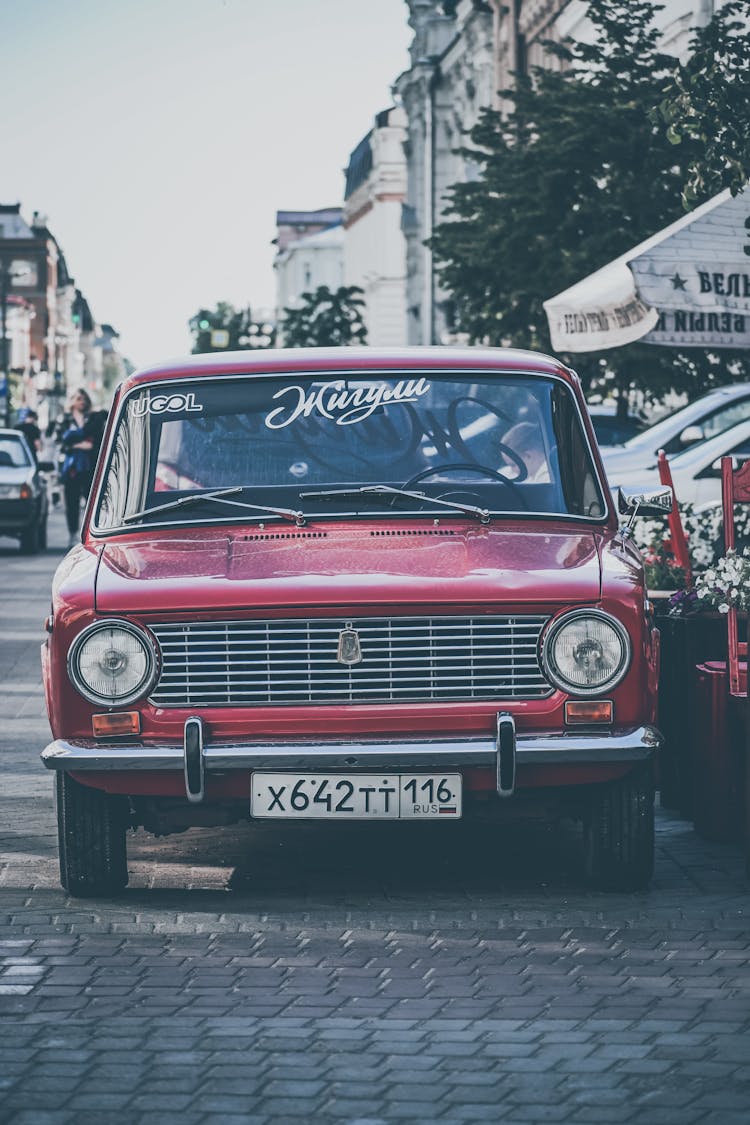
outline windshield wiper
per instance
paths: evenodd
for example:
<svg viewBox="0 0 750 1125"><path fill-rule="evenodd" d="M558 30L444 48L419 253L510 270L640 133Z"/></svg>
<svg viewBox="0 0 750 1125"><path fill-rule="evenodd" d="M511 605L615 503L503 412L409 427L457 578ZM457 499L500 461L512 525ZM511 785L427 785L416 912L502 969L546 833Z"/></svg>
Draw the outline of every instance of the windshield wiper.
<svg viewBox="0 0 750 1125"><path fill-rule="evenodd" d="M234 501L226 498L244 490L240 485L210 492L185 496L161 505L147 508L123 517L122 523L134 521L148 515L169 511L201 503L205 501L214 502L243 509L279 516L293 522L298 526L304 526L306 521L303 512L284 508L253 504L242 501Z"/></svg>
<svg viewBox="0 0 750 1125"><path fill-rule="evenodd" d="M417 492L382 484L353 488L300 492L300 499L312 498L325 499L333 499L341 497L351 497L361 495L373 497L390 496L409 498L445 507L471 515L476 515L482 523L490 523L490 514L488 510L459 502L447 501L429 496L422 492Z"/></svg>

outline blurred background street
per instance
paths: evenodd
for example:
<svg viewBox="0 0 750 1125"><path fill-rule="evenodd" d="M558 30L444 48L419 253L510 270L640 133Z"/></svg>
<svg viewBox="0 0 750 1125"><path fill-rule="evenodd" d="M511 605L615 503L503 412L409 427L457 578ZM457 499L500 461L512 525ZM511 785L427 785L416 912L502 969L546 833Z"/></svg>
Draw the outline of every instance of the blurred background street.
<svg viewBox="0 0 750 1125"><path fill-rule="evenodd" d="M221 830L197 829L162 841L139 831L129 842L131 884L118 901L69 900L59 886L52 781L38 757L49 735L41 691L39 652L51 578L67 538L58 508L52 512L48 550L25 558L11 540L0 540L0 656L4 718L0 734L3 771L0 798L0 1121L17 1123L130 1122L383 1122L388 1121L621 1122L744 1125L750 1100L750 908L740 849L701 841L687 822L659 811L656 876L650 893L595 895L582 885L578 835L569 827L417 826L381 835L375 826L240 826Z"/></svg>

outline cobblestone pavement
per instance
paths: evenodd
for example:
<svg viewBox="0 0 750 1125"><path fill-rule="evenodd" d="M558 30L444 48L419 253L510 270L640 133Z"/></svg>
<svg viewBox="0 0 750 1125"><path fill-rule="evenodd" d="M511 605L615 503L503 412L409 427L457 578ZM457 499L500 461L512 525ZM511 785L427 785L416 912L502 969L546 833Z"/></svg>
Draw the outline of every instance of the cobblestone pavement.
<svg viewBox="0 0 750 1125"><path fill-rule="evenodd" d="M10 540L0 540L0 755L0 1121L15 1123L223 1123L473 1121L745 1125L750 1111L750 901L739 849L704 843L686 822L659 811L657 873L650 893L604 896L586 891L580 876L580 843L571 828L448 825L240 827L192 831L162 841L138 832L129 843L131 885L118 901L70 901L58 886L51 780L37 757L49 734L41 696L38 649L53 570L65 539L56 513L47 554L22 559Z"/></svg>

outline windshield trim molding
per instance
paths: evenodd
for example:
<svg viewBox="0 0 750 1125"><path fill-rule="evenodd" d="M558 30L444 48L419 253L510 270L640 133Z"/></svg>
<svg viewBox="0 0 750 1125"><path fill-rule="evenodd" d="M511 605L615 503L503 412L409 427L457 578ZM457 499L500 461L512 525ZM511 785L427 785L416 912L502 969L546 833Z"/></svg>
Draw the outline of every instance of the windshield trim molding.
<svg viewBox="0 0 750 1125"><path fill-rule="evenodd" d="M600 469L571 379L557 373L530 368L525 370L500 365L495 368L456 365L435 369L426 364L413 367L393 367L384 371L376 367L359 366L328 372L334 378L359 377L397 378L401 376L415 377L426 374L444 378L453 376L504 377L529 377L553 381L564 386L573 399L587 450L597 477L605 509L601 517L580 516L575 514L522 512L522 518L537 517L606 526L615 512L612 495L605 473ZM172 376L133 385L120 398L117 408L117 417L111 428L106 462L98 476L95 493L90 496L87 507L90 514L88 532L98 540L113 534L123 534L137 530L133 525L103 528L96 524L104 483L110 468L115 446L115 436L130 398L154 387L174 386L184 389L186 383L211 381L211 372L200 371L183 376ZM245 381L258 378L278 378L282 373L301 378L322 378L327 372L313 369L279 372L220 374L222 382ZM149 528L204 525L208 523L237 523L238 519L218 519L176 524L172 522L140 524L140 528ZM330 511L320 515L305 513L305 519L357 518L360 512L334 513ZM402 512L398 516L453 518L443 511L414 513ZM256 519L248 516L240 522L263 522L268 519L281 522L280 517L261 515ZM490 508L491 518L511 518L519 513L496 512ZM379 514L368 512L364 518ZM457 518L468 518L457 512ZM388 514L389 518L396 517L394 512Z"/></svg>
<svg viewBox="0 0 750 1125"><path fill-rule="evenodd" d="M447 520L464 522L469 529L485 530L491 527L494 522L555 521L584 525L594 525L600 529L607 519L560 513L517 511L511 512L490 510L490 524L482 524L472 517L459 512L447 512L443 509L434 509L430 511L401 511L391 510L387 512L354 510L343 512L323 512L305 513L306 523L304 528L293 527L288 521L274 515L231 515L203 520L197 519L121 525L112 528L91 530L92 537L99 539L128 534L137 535L145 531L160 530L176 530L201 527L272 524L274 528L285 527L291 535L299 531L314 530L314 523L328 523L369 521L374 522L430 519L434 523L442 523Z"/></svg>

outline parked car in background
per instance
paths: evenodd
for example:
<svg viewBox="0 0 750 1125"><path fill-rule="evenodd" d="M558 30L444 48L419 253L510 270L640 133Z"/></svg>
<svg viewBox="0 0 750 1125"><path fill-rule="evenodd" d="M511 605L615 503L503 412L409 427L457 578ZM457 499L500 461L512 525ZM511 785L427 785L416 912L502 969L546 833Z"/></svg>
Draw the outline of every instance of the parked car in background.
<svg viewBox="0 0 750 1125"><path fill-rule="evenodd" d="M655 728L658 646L640 554L619 528L578 380L561 362L531 352L472 348L387 350L340 347L195 356L130 375L117 391L81 539L58 567L43 659L45 691L53 738L42 759L56 774L61 882L75 896L114 892L127 883L126 831L138 825L159 834L241 819L371 821L450 824L463 817L573 816L583 822L586 874L599 887L641 888L651 877L654 850L653 759L661 739ZM656 503L671 504L669 490L655 490ZM514 864L512 855L497 853L498 868Z"/></svg>
<svg viewBox="0 0 750 1125"><path fill-rule="evenodd" d="M616 404L589 404L588 407L599 447L621 445L645 429L647 424L642 417L630 411L625 416L618 416Z"/></svg>
<svg viewBox="0 0 750 1125"><path fill-rule="evenodd" d="M721 503L721 474L720 461L723 456L732 456L737 467L750 458L750 418L669 458L669 463L676 496L680 503L689 503L699 509ZM619 487L631 488L643 483L655 488L659 483L658 468L654 467L647 469L632 469L628 471L608 470L610 485L614 492Z"/></svg>
<svg viewBox="0 0 750 1125"><path fill-rule="evenodd" d="M39 469L24 437L18 430L0 429L0 536L11 536L19 539L21 552L31 555L46 547L47 535L48 501L46 489L40 477ZM49 467L42 464L42 469Z"/></svg>
<svg viewBox="0 0 750 1125"><path fill-rule="evenodd" d="M656 467L658 450L663 449L670 458L698 442L713 437L750 417L750 383L745 383L715 389L693 402L663 418L627 441L622 447L604 448L603 457L608 476L618 481L623 473Z"/></svg>

